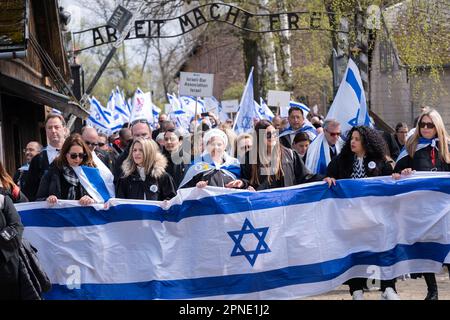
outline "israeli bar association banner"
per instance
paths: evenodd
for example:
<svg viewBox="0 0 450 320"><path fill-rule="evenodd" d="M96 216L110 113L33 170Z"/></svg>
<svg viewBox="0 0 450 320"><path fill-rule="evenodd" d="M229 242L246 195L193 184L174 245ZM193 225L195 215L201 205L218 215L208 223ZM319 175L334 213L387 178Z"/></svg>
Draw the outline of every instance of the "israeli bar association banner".
<svg viewBox="0 0 450 320"><path fill-rule="evenodd" d="M293 299L324 293L334 289L350 278L359 277L390 279L407 273L440 271L444 261L450 262L450 174L419 173L397 182L388 177L338 181L331 189L322 182L260 192L255 192L208 187L204 189L195 188L182 190L169 202L158 202L111 199L106 210L102 204L82 208L74 201L62 201L51 209L45 202L26 203L17 205L26 228L24 236L39 250L38 255L53 284L53 289L47 294L46 299Z"/></svg>

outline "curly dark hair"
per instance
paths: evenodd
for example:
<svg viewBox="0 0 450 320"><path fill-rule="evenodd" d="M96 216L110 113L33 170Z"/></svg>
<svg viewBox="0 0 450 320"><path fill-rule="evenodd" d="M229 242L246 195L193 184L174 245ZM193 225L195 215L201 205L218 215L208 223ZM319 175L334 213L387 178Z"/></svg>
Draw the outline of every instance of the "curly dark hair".
<svg viewBox="0 0 450 320"><path fill-rule="evenodd" d="M386 159L386 143L380 133L376 130L366 126L356 126L351 129L347 135L345 144L342 149L340 159L344 163L352 163L354 158L354 154L351 150L351 138L354 131L356 131L360 134L362 146L366 153L366 157L367 157L373 160L378 160L382 161Z"/></svg>

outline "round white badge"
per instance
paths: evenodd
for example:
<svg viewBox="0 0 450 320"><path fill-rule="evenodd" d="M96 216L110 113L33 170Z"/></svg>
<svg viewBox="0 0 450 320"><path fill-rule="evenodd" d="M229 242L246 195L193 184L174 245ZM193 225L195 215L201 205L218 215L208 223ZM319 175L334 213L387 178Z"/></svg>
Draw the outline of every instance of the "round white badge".
<svg viewBox="0 0 450 320"><path fill-rule="evenodd" d="M368 164L369 169L375 169L376 167L376 163L374 161L370 161Z"/></svg>
<svg viewBox="0 0 450 320"><path fill-rule="evenodd" d="M158 186L156 185L151 185L149 189L150 189L151 192L156 193L158 190Z"/></svg>

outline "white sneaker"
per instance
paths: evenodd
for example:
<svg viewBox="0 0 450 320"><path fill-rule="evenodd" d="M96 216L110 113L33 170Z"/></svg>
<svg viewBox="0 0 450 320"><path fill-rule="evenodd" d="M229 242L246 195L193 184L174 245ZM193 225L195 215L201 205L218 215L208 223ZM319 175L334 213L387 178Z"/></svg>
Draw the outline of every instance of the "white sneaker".
<svg viewBox="0 0 450 320"><path fill-rule="evenodd" d="M353 292L352 296L353 300L364 300L363 291L364 290L357 290Z"/></svg>
<svg viewBox="0 0 450 320"><path fill-rule="evenodd" d="M385 290L381 295L381 300L401 300L399 296L394 290L393 288L389 287L385 289Z"/></svg>

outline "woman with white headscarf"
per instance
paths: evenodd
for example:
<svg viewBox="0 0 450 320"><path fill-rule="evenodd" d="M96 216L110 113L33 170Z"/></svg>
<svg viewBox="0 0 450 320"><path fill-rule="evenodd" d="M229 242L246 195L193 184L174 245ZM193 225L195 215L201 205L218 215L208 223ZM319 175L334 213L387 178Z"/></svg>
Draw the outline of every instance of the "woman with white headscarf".
<svg viewBox="0 0 450 320"><path fill-rule="evenodd" d="M180 184L180 188L196 187L214 186L232 188L244 188L245 184L240 178L240 164L238 160L228 155L225 151L228 144L228 140L227 136L222 130L216 129L212 129L205 132L203 139L204 151L200 157L195 159L192 165L187 171L183 180Z"/></svg>

